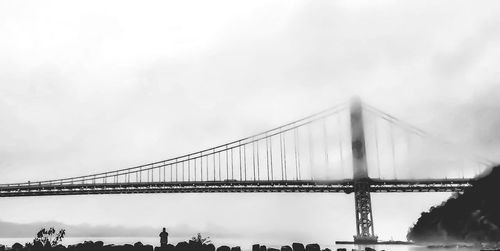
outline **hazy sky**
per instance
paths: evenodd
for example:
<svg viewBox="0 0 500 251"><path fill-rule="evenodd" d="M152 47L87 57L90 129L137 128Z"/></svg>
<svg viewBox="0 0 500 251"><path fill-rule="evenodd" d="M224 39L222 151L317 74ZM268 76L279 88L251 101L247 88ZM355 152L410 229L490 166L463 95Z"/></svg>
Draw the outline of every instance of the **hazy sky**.
<svg viewBox="0 0 500 251"><path fill-rule="evenodd" d="M16 182L72 176L117 169L167 158L219 144L271 128L347 100L353 95L360 95L366 102L430 132L479 152L493 160L499 159L500 93L500 3L496 1L369 1L135 1L0 1L0 183ZM330 194L162 194L158 195L135 195L9 198L0 198L0 220L24 223L54 219L69 224L89 224L166 227L186 225L198 231L219 232L221 236L236 231L252 237L264 233L277 238L299 239L327 243L340 239L350 239L354 231L354 204L352 195ZM375 231L384 239L402 239L421 211L449 196L445 194L374 194Z"/></svg>

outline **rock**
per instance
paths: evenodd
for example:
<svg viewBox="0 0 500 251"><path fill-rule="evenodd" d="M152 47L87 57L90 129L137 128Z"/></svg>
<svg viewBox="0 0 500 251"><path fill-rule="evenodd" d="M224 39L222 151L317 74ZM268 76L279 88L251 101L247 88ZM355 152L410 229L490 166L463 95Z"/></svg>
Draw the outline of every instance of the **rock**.
<svg viewBox="0 0 500 251"><path fill-rule="evenodd" d="M23 249L23 245L19 243L15 242L17 243L13 244L11 248L13 249L11 250L19 250Z"/></svg>
<svg viewBox="0 0 500 251"><path fill-rule="evenodd" d="M328 248L324 248L326 249L323 249L323 251L332 251Z"/></svg>
<svg viewBox="0 0 500 251"><path fill-rule="evenodd" d="M122 247L123 250L126 251L132 251L134 250L134 246L130 244L124 244Z"/></svg>
<svg viewBox="0 0 500 251"><path fill-rule="evenodd" d="M189 244L186 242L179 242L175 247L176 251L185 251L189 249Z"/></svg>
<svg viewBox="0 0 500 251"><path fill-rule="evenodd" d="M102 249L103 250L107 250L105 251L112 250L116 250L116 247L112 244L106 244L108 245L104 245ZM76 250L81 250L78 246L78 245L77 243ZM130 247L131 245L133 249L133 247L131 244Z"/></svg>
<svg viewBox="0 0 500 251"><path fill-rule="evenodd" d="M292 245L293 251L305 251L305 248L303 244L301 243L293 243ZM344 251L346 251L345 249Z"/></svg>
<svg viewBox="0 0 500 251"><path fill-rule="evenodd" d="M102 248L104 245L105 244L101 241L96 241L94 244L96 248Z"/></svg>
<svg viewBox="0 0 500 251"><path fill-rule="evenodd" d="M241 251L241 248L238 246L234 247L233 248L232 246L231 251Z"/></svg>
<svg viewBox="0 0 500 251"><path fill-rule="evenodd" d="M134 245L134 247L138 248L136 247L142 247L143 246L142 242L136 242Z"/></svg>
<svg viewBox="0 0 500 251"><path fill-rule="evenodd" d="M204 250L207 251L215 251L216 249L214 245L212 244L207 244L209 245L204 245Z"/></svg>
<svg viewBox="0 0 500 251"><path fill-rule="evenodd" d="M216 249L218 251L230 251L231 249L227 246L221 246Z"/></svg>
<svg viewBox="0 0 500 251"><path fill-rule="evenodd" d="M166 251L175 251L176 250L175 246L171 244L167 244L166 249Z"/></svg>
<svg viewBox="0 0 500 251"><path fill-rule="evenodd" d="M338 248L337 251L347 251L347 249L345 248Z"/></svg>
<svg viewBox="0 0 500 251"><path fill-rule="evenodd" d="M281 251L292 251L292 248L289 246L282 246L281 249Z"/></svg>
<svg viewBox="0 0 500 251"><path fill-rule="evenodd" d="M369 247L365 247L365 251L377 251L374 249Z"/></svg>
<svg viewBox="0 0 500 251"><path fill-rule="evenodd" d="M5 246L0 244L0 251L5 251L6 247L5 249Z"/></svg>
<svg viewBox="0 0 500 251"><path fill-rule="evenodd" d="M307 244L306 247L306 251L321 251L320 246L317 244Z"/></svg>
<svg viewBox="0 0 500 251"><path fill-rule="evenodd" d="M279 249L273 248L268 248L268 251L281 251Z"/></svg>
<svg viewBox="0 0 500 251"><path fill-rule="evenodd" d="M259 244L256 244L252 245L252 251L260 251L260 245Z"/></svg>
<svg viewBox="0 0 500 251"><path fill-rule="evenodd" d="M267 247L265 245L261 245L259 250L262 251L267 251Z"/></svg>

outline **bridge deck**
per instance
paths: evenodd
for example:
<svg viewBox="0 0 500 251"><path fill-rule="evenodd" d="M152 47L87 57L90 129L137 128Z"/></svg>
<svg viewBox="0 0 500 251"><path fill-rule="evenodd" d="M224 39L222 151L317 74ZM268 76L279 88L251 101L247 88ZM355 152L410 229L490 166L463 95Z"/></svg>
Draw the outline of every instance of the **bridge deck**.
<svg viewBox="0 0 500 251"><path fill-rule="evenodd" d="M330 181L296 180L284 181L216 181L194 182L147 182L117 183L74 184L26 185L6 185L0 186L0 197L40 196L49 195L74 195L97 194L121 194L144 193L225 193L244 192L248 193L259 192L338 192L349 193L353 192L353 186L354 182L352 180ZM371 192L451 192L460 191L471 185L471 180L370 180L371 186Z"/></svg>

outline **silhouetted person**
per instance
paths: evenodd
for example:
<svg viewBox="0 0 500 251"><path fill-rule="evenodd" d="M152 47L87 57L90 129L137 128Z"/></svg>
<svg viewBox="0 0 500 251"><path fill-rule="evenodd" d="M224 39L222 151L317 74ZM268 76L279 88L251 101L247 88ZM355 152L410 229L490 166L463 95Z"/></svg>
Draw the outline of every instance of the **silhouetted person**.
<svg viewBox="0 0 500 251"><path fill-rule="evenodd" d="M159 234L160 238L160 246L162 247L166 247L168 243L168 233L166 232L166 228L163 228L163 231Z"/></svg>

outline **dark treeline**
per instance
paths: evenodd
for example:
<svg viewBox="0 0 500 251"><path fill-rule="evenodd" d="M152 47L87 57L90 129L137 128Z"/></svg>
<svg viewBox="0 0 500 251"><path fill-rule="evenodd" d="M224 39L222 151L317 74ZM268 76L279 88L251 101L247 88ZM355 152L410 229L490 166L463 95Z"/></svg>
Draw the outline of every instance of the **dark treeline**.
<svg viewBox="0 0 500 251"><path fill-rule="evenodd" d="M500 165L493 168L490 173L476 180L471 187L467 189L462 193L457 193L437 207L431 207L428 212L424 212L415 224L409 231L406 239L417 242L464 242L473 243L500 242Z"/></svg>
<svg viewBox="0 0 500 251"><path fill-rule="evenodd" d="M118 250L131 251L242 251L239 246L234 247L224 246L216 247L212 244L201 244L193 241L185 242L180 242L175 245L169 244L163 247L154 247L151 245L143 245L142 243L138 242L133 245L128 244L122 245L106 245L101 241L91 242L93 241L84 241L86 242L74 245L63 246L65 245L58 245L53 247L35 246L28 245L24 246L18 243L14 244L11 248L11 250L20 251L40 251L57 250L80 251L114 251ZM330 249L326 248L322 250L318 244L308 244L305 246L300 243L293 243L292 246L283 246L279 249L275 248L267 247L263 245L256 244L252 246L252 251L331 251ZM371 248L365 248L365 251L377 251ZM5 246L0 246L0 251L6 250ZM336 251L348 251L344 248L340 248Z"/></svg>

